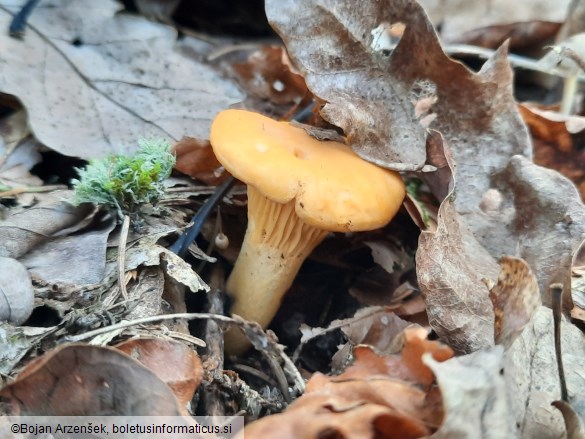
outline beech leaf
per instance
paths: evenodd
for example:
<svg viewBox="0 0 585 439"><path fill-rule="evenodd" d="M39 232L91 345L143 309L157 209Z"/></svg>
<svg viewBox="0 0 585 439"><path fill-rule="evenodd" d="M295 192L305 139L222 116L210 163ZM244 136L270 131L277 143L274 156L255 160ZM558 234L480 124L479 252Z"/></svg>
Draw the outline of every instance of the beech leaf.
<svg viewBox="0 0 585 439"><path fill-rule="evenodd" d="M187 57L177 48L177 32L170 27L128 14L117 14L122 5L112 0L51 0L41 2L30 17L28 30L23 40L12 39L7 32L0 33L0 92L16 96L26 108L32 130L39 141L62 154L87 158L102 157L110 154L125 153L134 148L138 138L151 137L179 140L184 134L207 139L210 124L216 113L242 98L238 89L208 66ZM10 20L25 2L0 1L0 28L8 29Z"/></svg>
<svg viewBox="0 0 585 439"><path fill-rule="evenodd" d="M404 0L380 2L371 0L360 2L360 13L356 14L356 3L350 0L267 0L266 11L269 21L285 42L290 56L305 77L307 85L312 92L327 103L321 112L325 119L343 129L350 144L360 156L381 166L397 170L420 169L425 165L425 128L421 123L423 114L417 114L416 104L424 99L433 99L435 92L434 84L421 78L393 75L402 65L401 53L427 60L429 52L441 50L436 35L422 8L414 1ZM400 23L406 23L406 30L393 54L391 45L382 43L388 30Z"/></svg>

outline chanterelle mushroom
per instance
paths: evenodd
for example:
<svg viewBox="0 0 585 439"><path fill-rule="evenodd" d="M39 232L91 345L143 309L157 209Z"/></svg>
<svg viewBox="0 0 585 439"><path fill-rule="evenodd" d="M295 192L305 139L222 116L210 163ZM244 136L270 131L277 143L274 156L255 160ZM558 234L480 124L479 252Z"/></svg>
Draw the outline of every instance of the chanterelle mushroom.
<svg viewBox="0 0 585 439"><path fill-rule="evenodd" d="M347 145L332 141L320 141L310 136L302 129L285 122L279 122L258 114L241 110L227 110L220 113L212 123L210 140L215 154L224 167L237 178L248 185L248 225L241 251L226 285L226 290L234 300L232 312L266 327L272 319L304 260L329 232L340 232L372 230L386 225L398 211L405 195L404 184L397 173L382 169L361 159ZM237 354L250 347L241 333L230 329L226 335L226 351Z"/></svg>

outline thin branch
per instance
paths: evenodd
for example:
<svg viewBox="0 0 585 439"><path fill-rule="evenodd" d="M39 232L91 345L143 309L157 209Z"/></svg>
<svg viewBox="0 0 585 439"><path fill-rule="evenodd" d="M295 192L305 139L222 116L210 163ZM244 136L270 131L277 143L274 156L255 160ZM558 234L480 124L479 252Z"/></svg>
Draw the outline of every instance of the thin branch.
<svg viewBox="0 0 585 439"><path fill-rule="evenodd" d="M572 76L566 70L555 67L549 68L541 64L539 60L513 54L508 54L508 60L511 66L539 72L551 75L562 77ZM494 50L476 46L463 44L452 44L444 47L444 52L451 56L458 55L472 55L483 59L487 59L491 57L495 54ZM578 80L585 80L585 75L580 75Z"/></svg>
<svg viewBox="0 0 585 439"><path fill-rule="evenodd" d="M557 362L559 377L561 392L561 400L567 402L568 402L568 394L562 358L561 341L562 302L563 286L564 285L557 283L550 285L550 289L552 298L552 303L554 327L554 336L555 350Z"/></svg>
<svg viewBox="0 0 585 439"><path fill-rule="evenodd" d="M63 340L67 342L77 342L92 338L96 336L121 329L143 324L158 322L166 320L183 319L191 320L196 319L208 319L235 324L241 324L233 318L215 314L203 313L178 313L176 314L169 314L146 317L129 321L123 321L109 326L96 329L82 334L71 336L66 336Z"/></svg>
<svg viewBox="0 0 585 439"><path fill-rule="evenodd" d="M47 186L31 186L15 187L2 192L0 192L0 198L4 198L25 193L40 193L49 192L57 190L67 189L67 185L49 185Z"/></svg>

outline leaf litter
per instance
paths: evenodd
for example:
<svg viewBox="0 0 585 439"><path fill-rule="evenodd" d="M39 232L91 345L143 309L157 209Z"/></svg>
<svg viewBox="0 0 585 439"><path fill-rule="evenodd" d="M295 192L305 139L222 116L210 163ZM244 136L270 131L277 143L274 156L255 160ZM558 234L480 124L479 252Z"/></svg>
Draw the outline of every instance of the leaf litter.
<svg viewBox="0 0 585 439"><path fill-rule="evenodd" d="M18 98L27 108L30 127L39 141L63 154L86 158L102 157L115 153L129 153L138 138L155 137L178 140L185 135L207 138L212 118L220 110L240 100L242 96L237 87L221 78L212 68L182 54L175 47L177 34L173 28L153 23L141 17L118 13L121 6L112 0L97 3L89 1L52 0L40 4L32 15L27 37L22 41L11 38L6 32L0 33L0 63L12 66L0 72L0 89ZM12 15L21 5L11 2L0 2L0 27L7 29ZM59 13L66 8L67 14Z"/></svg>
<svg viewBox="0 0 585 439"><path fill-rule="evenodd" d="M248 410L252 418L282 410L286 402L304 392L298 376L308 379L306 391L283 412L247 425L245 435L295 437L557 437L566 429L560 412L551 405L560 395L553 348L550 285L561 282L565 290L563 309L576 315L571 298L571 264L585 234L584 210L579 193L567 177L537 164L555 168L556 160L536 150L534 164L532 143L555 128L556 137L545 139L570 151L575 141L577 118L562 119L516 103L507 43L503 43L476 73L446 55L425 10L414 0L355 3L343 0L266 1L267 17L287 47L257 46L251 51L229 48L213 63L200 53L186 60L193 39L179 47L174 29L120 12L116 2L67 8L70 13L54 16L66 0L53 0L35 11L23 43L0 35L0 44L12 49L0 57L8 68L0 76L0 92L15 95L27 111L30 134L18 113L4 122L0 182L10 187L39 185L29 172L38 161L39 142L60 153L87 159L130 150L138 138L151 133L175 140L192 135L176 146L177 170L213 186L226 177L205 139L214 114L245 97L241 106L285 118L314 96L312 121L324 118L318 125L340 136L364 159L401 172L412 188L406 208L422 231L415 246L401 223L408 217L403 212L382 234L373 232L354 242L351 236L331 238L322 247L332 254L315 251L315 278L302 271L292 290L345 291L345 297L333 300L313 293L313 308L324 308L316 320L300 318L303 335L292 364L271 333L240 321L265 356L246 355L247 368L223 358L220 332L211 332L203 363L203 410L218 414ZM131 317L137 321L165 313L166 305L181 313L192 300L185 290L207 290L216 312L221 312L221 259L206 257L192 265L165 249L207 192L189 189L190 203L173 198L167 212L174 225L155 225L149 238L135 231L127 253L124 280L129 286L131 303L121 304L112 255L119 238L89 209L73 209L57 195L10 196L14 204L0 225L1 254L22 261L31 268L38 312L45 306L58 310L57 323L49 328L1 326L0 340L15 339L13 348L0 356L1 373L14 376L17 367L29 364L14 382L0 390L6 408L43 413L95 412L88 400L74 406L40 396L34 384L52 376L68 398L86 390L67 380L68 366L74 357L83 376L101 379L90 367L95 361L116 365L108 379L126 389L126 402L132 403L133 390L148 385L166 396L156 407L144 406L145 413L186 413L183 408L197 387L192 376L174 377L186 391L174 396L158 377L106 348L72 345L51 349L61 337L108 325L101 319ZM206 251L232 261L239 240L244 198L236 191L222 201L221 212L205 224ZM578 327L563 319L561 339L572 411L583 416L579 401L585 387L578 373L584 339ZM511 28L491 16L484 22L466 19L466 28L430 13L446 41L470 41L484 31L495 48ZM61 255L92 248L83 257L97 263L64 279L66 260L53 259L53 275L40 271L43 255ZM153 355L175 349L173 364L194 364L193 349L161 341ZM143 339L143 330L120 330L92 340L106 344L135 334L143 349L155 343ZM193 342L185 326L150 326L148 332ZM272 383L272 390L256 392L228 369L232 367L250 380ZM222 226L230 235L229 252L211 245ZM512 47L543 37L546 25L532 35L515 33ZM23 71L52 86L22 88ZM16 57L25 49L46 64L23 65ZM0 3L0 22L6 24L17 5ZM547 18L559 22L564 8L559 5ZM117 40L104 36L113 25L120 29ZM327 364L308 361L315 351ZM67 77L70 91L53 80ZM123 405L112 409L129 415L130 407ZM60 240L73 242L72 249L60 246ZM88 20L73 20L83 10ZM152 42L146 52L140 39ZM243 93L227 77L237 80ZM48 27L51 18L61 25ZM158 55L166 62L151 62Z"/></svg>

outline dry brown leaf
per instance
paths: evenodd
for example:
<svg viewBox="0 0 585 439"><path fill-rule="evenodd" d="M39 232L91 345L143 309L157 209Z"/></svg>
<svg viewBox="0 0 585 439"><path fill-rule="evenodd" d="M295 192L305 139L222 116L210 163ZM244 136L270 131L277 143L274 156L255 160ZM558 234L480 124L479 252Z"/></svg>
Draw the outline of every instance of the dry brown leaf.
<svg viewBox="0 0 585 439"><path fill-rule="evenodd" d="M546 292L554 277L559 275L568 280L570 256L581 242L585 228L585 211L570 183L560 175L530 163L531 147L527 131L520 118L512 92L512 74L505 57L507 48L502 47L483 67L480 73L466 82L454 75L450 80L460 84L459 90L443 95L433 109L439 115L432 126L443 134L456 165L455 186L455 206L465 225L485 249L494 257L498 258L505 254L519 256L528 262L538 279L541 292ZM460 113L449 118L442 117L444 107L447 115L449 108ZM468 101L468 94L481 97L482 103ZM443 189L437 195L444 193L444 183L437 188L429 181L431 190ZM543 296L543 302L548 304L548 299Z"/></svg>
<svg viewBox="0 0 585 439"><path fill-rule="evenodd" d="M200 180L209 185L217 185L227 178L230 174L222 168L214 154L209 141L187 137L183 137L173 148L176 155L176 160L175 169L193 178Z"/></svg>
<svg viewBox="0 0 585 439"><path fill-rule="evenodd" d="M142 338L128 340L114 347L137 360L153 372L166 384L172 389L179 402L183 407L190 402L203 377L203 367L198 354L180 342L158 339L148 339Z"/></svg>
<svg viewBox="0 0 585 439"><path fill-rule="evenodd" d="M87 229L80 232L72 233L65 236L54 237L39 244L20 259L34 277L51 284L62 283L66 284L85 285L97 284L103 279L106 273L106 254L108 238L115 226L115 221L111 217L106 219L92 229Z"/></svg>
<svg viewBox="0 0 585 439"><path fill-rule="evenodd" d="M16 381L0 390L2 414L25 415L76 416L90 415L173 416L181 416L181 410L175 397L170 389L153 373L136 361L116 349L85 345L65 345L50 351L27 366L18 377Z"/></svg>
<svg viewBox="0 0 585 439"><path fill-rule="evenodd" d="M520 155L507 158L514 148L508 146L521 144L512 142L503 148L486 151L485 155L487 164L481 166L482 172L478 172L476 158L472 160L472 151L461 147L463 143L455 143L452 151L457 171L454 186L455 204L449 197L444 200L439 211L439 225L436 233L422 232L417 256L417 272L421 288L426 297L430 323L440 336L457 350L468 352L490 344L493 332L491 328L492 312L486 301L486 288L478 283L478 276L493 280L497 278L494 260L486 254L486 249L493 255L511 254L523 258L535 272L544 303L549 303L548 286L553 281L562 282L566 288L570 285L570 272L571 256L585 235L585 210L570 182L556 172L539 167ZM515 138L509 131L516 122L509 123L499 120L500 132ZM475 137L481 139L488 134L479 132ZM565 303L565 309L572 309L571 303ZM469 309L476 313L475 319L470 316ZM437 188L444 191L444 181ZM453 204L457 205L458 215ZM510 100L502 95L504 101Z"/></svg>
<svg viewBox="0 0 585 439"><path fill-rule="evenodd" d="M538 108L534 105L522 104L519 109L532 134L534 142L534 160L536 164L558 171L567 177L579 188L581 199L585 199L585 156L581 150L575 146L572 134L583 131L585 124L585 118L581 116L566 116L556 112Z"/></svg>
<svg viewBox="0 0 585 439"><path fill-rule="evenodd" d="M453 350L440 342L427 340L428 331L422 328L406 328L403 333L403 346L400 354L380 356L367 346L358 346L354 349L355 363L351 366L341 375L329 378L331 382L340 382L346 380L365 379L369 377L382 376L390 377L419 385L428 390L429 386L434 382L434 377L431 371L421 360L423 354L428 353L437 361L445 361L453 356ZM307 385L308 390L311 385L311 380Z"/></svg>
<svg viewBox="0 0 585 439"><path fill-rule="evenodd" d="M502 170L514 154L530 157L532 153L530 139L526 128L518 112L516 102L513 95L513 75L507 60L507 46L503 45L483 66L478 74L473 74L466 70L451 72L447 71L436 73L440 91L445 87L445 93L435 107L438 117L431 127L441 133L448 146L449 159L456 164L455 178L456 190L455 205L458 213L462 214L473 233L486 248L490 249L483 236L482 219L485 215L479 207L486 191L490 188L493 175ZM452 87L458 84L455 89L450 89L442 82L448 82Z"/></svg>
<svg viewBox="0 0 585 439"><path fill-rule="evenodd" d="M430 325L444 341L457 351L468 353L494 344L494 311L488 295L489 291L482 278L496 279L499 272L497 264L493 259L462 224L450 197L443 201L439 210L437 231L435 233L423 231L420 236L416 259L419 285L427 303L427 310Z"/></svg>
<svg viewBox="0 0 585 439"><path fill-rule="evenodd" d="M513 414L509 409L506 392L507 385L501 373L503 366L503 349L498 346L493 348L454 358L440 363L428 356L424 356L424 363L430 367L437 378L443 399L445 415L444 422L436 433L431 436L432 439L448 439L491 438L495 439L516 437L513 419Z"/></svg>
<svg viewBox="0 0 585 439"><path fill-rule="evenodd" d="M541 297L536 278L524 260L507 256L500 258L501 270L496 285L490 288L489 296L494 306L495 320L495 344L501 344L508 349L530 321L535 312L541 304Z"/></svg>
<svg viewBox="0 0 585 439"><path fill-rule="evenodd" d="M423 77L407 76L398 73L404 66L404 55L429 62L429 54L437 51L446 59L440 50L437 38L421 7L412 0L389 2L364 1L360 3L359 15L353 1L310 0L266 1L266 11L269 21L285 42L289 55L304 76L308 87L314 94L328 103L320 110L325 119L343 129L352 148L365 159L392 169L421 169L425 162L425 127L420 123L425 114L416 114L416 104L425 99L432 99L436 88ZM391 55L391 48L382 44L383 36L378 35L400 21L408 25L399 45Z"/></svg>
<svg viewBox="0 0 585 439"><path fill-rule="evenodd" d="M71 196L71 191L54 191L46 194L38 194L39 203L29 208L23 208L11 209L6 219L0 223L0 256L18 258L47 240L57 232L80 222L88 215L91 210L88 206L75 207L62 200Z"/></svg>
<svg viewBox="0 0 585 439"><path fill-rule="evenodd" d="M547 113L553 113L549 111L538 110L534 105L524 104L519 104L518 108L525 122L530 130L532 137L536 141L535 160L538 160L540 154L540 165L550 167L555 164L554 155L548 156L552 149L558 149L558 153L563 152L567 153L573 150L573 142L570 134L567 129L565 121L561 120L556 120L551 117L547 117ZM550 145L551 148L543 149L541 142ZM549 163L541 161L549 159Z"/></svg>
<svg viewBox="0 0 585 439"><path fill-rule="evenodd" d="M512 247L510 253L522 258L527 262L537 277L543 304L550 305L549 288L550 284L556 282L562 283L566 291L570 291L572 256L579 247L585 236L585 208L575 187L571 182L556 171L537 166L522 156L515 156L501 173L494 178L495 185L504 196L500 212L507 212L499 219L500 223L494 222L491 227L511 236L511 242L500 241L499 249L504 254L504 247ZM568 311L573 307L570 295L564 296L564 308ZM485 240L487 246L488 235Z"/></svg>
<svg viewBox="0 0 585 439"><path fill-rule="evenodd" d="M542 306L537 311L533 319L512 346L506 353L504 375L508 390L509 406L518 427L518 433L522 438L539 439L550 439L562 437L565 428L563 418L558 410L551 406L552 402L560 399L560 388L554 344L553 318L551 309ZM578 328L563 318L561 322L561 346L567 385L570 401L582 400L585 393L585 377L582 372L582 366L585 362L585 336ZM582 403L574 405L582 419L585 415L584 407Z"/></svg>
<svg viewBox="0 0 585 439"><path fill-rule="evenodd" d="M488 2L471 2L464 0L420 0L421 4L430 16L435 26L440 26L442 40L448 43L459 43L478 44L483 46L496 48L505 41L507 37L512 37L512 45L519 47L541 43L554 36L560 25L565 19L570 0L519 0L512 2L505 0L492 0Z"/></svg>
<svg viewBox="0 0 585 439"><path fill-rule="evenodd" d="M541 123L535 122L535 128L539 131L547 132L547 126L542 127L542 129L538 130L538 125L542 126L542 119L550 123L558 122L562 122L566 129L566 133L572 134L576 134L583 131L585 128L585 117L578 115L571 115L563 114L557 111L556 106L548 107L542 105L527 103L523 103L518 105L520 113L525 121L531 129L533 128L529 123L535 119ZM567 151L573 145L566 143L560 146L563 151Z"/></svg>
<svg viewBox="0 0 585 439"><path fill-rule="evenodd" d="M360 308L354 316L359 319L342 328L342 332L347 336L349 342L354 346L362 344L367 345L375 349L377 352L386 354L394 353L392 349L396 347L394 341L410 323L400 318L391 309L382 309L366 318L358 318L376 308L371 307Z"/></svg>
<svg viewBox="0 0 585 439"><path fill-rule="evenodd" d="M176 51L177 33L172 28L127 14L117 14L121 6L113 0L95 2L88 0L57 0L48 4L40 3L30 17L28 30L23 41L11 38L6 31L0 34L2 72L0 76L0 92L16 96L26 108L32 130L39 141L65 155L92 158L114 153L127 153L137 147L137 139L154 136L178 140L185 135L207 138L211 121L217 112L242 98L237 88L209 67ZM0 3L0 27L6 29L19 6L10 0Z"/></svg>
<svg viewBox="0 0 585 439"><path fill-rule="evenodd" d="M288 60L288 56L281 46L264 46L251 53L246 61L233 64L232 67L238 78L241 86L247 93L249 97L268 100L277 105L286 105L291 106L298 103L307 95L308 91L303 77L292 69Z"/></svg>
<svg viewBox="0 0 585 439"><path fill-rule="evenodd" d="M430 137L429 148L433 162L441 164L436 174L429 174L425 176L431 189L442 202L437 215L437 226L435 230L424 230L419 237L419 245L416 255L416 264L418 283L426 302L429 324L446 343L458 352L471 352L493 344L494 324L494 311L488 297L488 289L482 279L495 279L499 271L495 261L468 230L460 215L456 212L454 196L456 189L453 160L452 156L441 135L437 133Z"/></svg>
<svg viewBox="0 0 585 439"><path fill-rule="evenodd" d="M235 439L243 439L251 436L255 439L271 439L277 436L282 439L313 439L321 437L340 437L346 439L413 439L422 437L429 434L429 430L417 418L391 409L380 404L363 404L353 396L348 400L324 394L307 394L292 404L284 414L278 414L266 417L250 424ZM397 392L401 401L406 397L417 396L423 405L423 394L415 389L403 386L391 381L371 383L371 387L384 392ZM421 408L416 405L415 410Z"/></svg>

